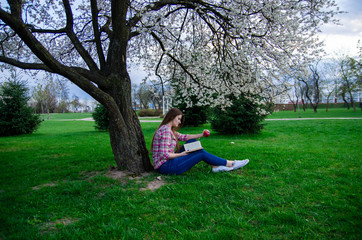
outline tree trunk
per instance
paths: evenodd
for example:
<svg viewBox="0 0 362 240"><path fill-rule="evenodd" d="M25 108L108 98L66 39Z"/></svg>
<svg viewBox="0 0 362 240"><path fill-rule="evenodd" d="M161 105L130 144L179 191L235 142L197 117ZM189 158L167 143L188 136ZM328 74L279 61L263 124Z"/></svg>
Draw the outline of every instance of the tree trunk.
<svg viewBox="0 0 362 240"><path fill-rule="evenodd" d="M329 92L329 93L327 97L327 103L326 108L326 112L328 112L329 102L330 96L332 95L333 91Z"/></svg>
<svg viewBox="0 0 362 240"><path fill-rule="evenodd" d="M306 109L305 102L303 98L302 100L303 110L305 113Z"/></svg>
<svg viewBox="0 0 362 240"><path fill-rule="evenodd" d="M120 128L114 118L114 116L110 116L110 135L111 145L115 159L118 169L127 169L132 172L139 173L153 170L148 155L148 151L145 142L140 124L138 118L134 112L134 116L129 116L129 119L125 120L127 123L127 127Z"/></svg>
<svg viewBox="0 0 362 240"><path fill-rule="evenodd" d="M132 109L131 86L131 82L127 72L124 76L112 76L111 82L114 82L113 87L114 88L107 90L116 102L119 112L113 112L110 109L110 142L118 169L126 169L134 173L139 173L153 170L153 168L150 161L141 126L135 111Z"/></svg>
<svg viewBox="0 0 362 240"><path fill-rule="evenodd" d="M329 99L328 98L326 105L326 112L328 112L329 103Z"/></svg>
<svg viewBox="0 0 362 240"><path fill-rule="evenodd" d="M347 107L348 111L350 108L350 106L347 100L346 100L344 95L342 95L342 98L344 102Z"/></svg>
<svg viewBox="0 0 362 240"><path fill-rule="evenodd" d="M318 102L314 103L311 103L313 102L309 99L311 107L313 108L315 114L316 112L317 114Z"/></svg>
<svg viewBox="0 0 362 240"><path fill-rule="evenodd" d="M351 102L350 100L351 106L352 107L354 112L356 111L356 109L353 97L352 92L351 90L348 91L350 96Z"/></svg>

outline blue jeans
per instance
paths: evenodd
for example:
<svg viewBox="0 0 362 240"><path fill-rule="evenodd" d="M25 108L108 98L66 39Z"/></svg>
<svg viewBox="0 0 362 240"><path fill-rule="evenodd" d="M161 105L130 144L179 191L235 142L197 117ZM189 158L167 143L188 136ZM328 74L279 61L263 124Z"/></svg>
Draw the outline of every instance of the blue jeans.
<svg viewBox="0 0 362 240"><path fill-rule="evenodd" d="M178 175L183 173L187 171L193 167L195 165L201 161L203 161L207 163L208 164L216 166L226 166L227 162L227 160L218 157L207 152L203 149L198 151L190 153L188 155L168 160L164 164L163 163L159 169L158 167L158 172L162 174L173 174ZM186 142L187 143L197 141L193 139ZM180 150L180 152L181 152L185 151L183 146Z"/></svg>

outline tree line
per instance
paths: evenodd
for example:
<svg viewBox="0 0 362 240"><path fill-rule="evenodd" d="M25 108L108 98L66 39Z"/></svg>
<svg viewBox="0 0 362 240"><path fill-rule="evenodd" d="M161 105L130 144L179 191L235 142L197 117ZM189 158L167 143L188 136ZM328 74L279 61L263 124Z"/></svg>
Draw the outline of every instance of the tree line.
<svg viewBox="0 0 362 240"><path fill-rule="evenodd" d="M357 56L343 56L338 58L328 59L321 59L309 64L302 69L295 68L291 68L289 72L282 78L282 86L285 88L280 93L288 102L293 104L294 110L295 112L299 103L302 107L304 111L309 104L316 113L320 103L326 103L326 112L330 103L343 103L348 109L352 108L355 112L357 107L361 107L362 89L362 47L358 45L359 53Z"/></svg>
<svg viewBox="0 0 362 240"><path fill-rule="evenodd" d="M31 95L30 104L34 109L36 113L40 113L44 114L55 113L80 112L88 112L93 110L94 105L93 101L87 101L79 99L79 97L75 95L69 96L69 88L67 85L68 81L66 79L58 78L52 74L48 74L45 78L37 82L35 86L31 89L30 93Z"/></svg>

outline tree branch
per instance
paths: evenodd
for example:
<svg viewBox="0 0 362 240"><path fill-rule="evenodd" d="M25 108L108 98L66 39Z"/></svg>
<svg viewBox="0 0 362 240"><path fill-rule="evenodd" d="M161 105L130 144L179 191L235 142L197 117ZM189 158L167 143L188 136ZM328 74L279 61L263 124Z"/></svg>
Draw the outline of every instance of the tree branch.
<svg viewBox="0 0 362 240"><path fill-rule="evenodd" d="M160 0L158 1L153 3L146 6L144 10L141 11L128 21L128 25L132 28L133 27L141 20L143 12L144 13L150 11L156 11L162 9L163 7L175 5L179 5L184 6L170 12L169 14L180 10L185 8L188 9L195 9L201 6L205 8L201 9L205 12L204 13L210 12L215 16L220 19L222 19L225 24L228 25L233 26L231 25L229 17L222 14L218 11L216 10L217 8L227 10L225 8L207 3L203 1L197 0ZM202 13L198 11L199 15L202 15Z"/></svg>
<svg viewBox="0 0 362 240"><path fill-rule="evenodd" d="M114 73L121 74L127 72L126 68L127 46L129 38L130 30L126 22L128 6L128 1L111 0L112 18L112 25L113 31L110 36L110 40L106 62L106 69L105 70L106 74Z"/></svg>
<svg viewBox="0 0 362 240"><path fill-rule="evenodd" d="M36 33L48 33L55 34L66 33L65 28L59 29L37 29L32 25L28 24L26 25L31 32Z"/></svg>
<svg viewBox="0 0 362 240"><path fill-rule="evenodd" d="M172 55L170 53L166 52L166 50L163 43L159 37L153 32L151 34L154 38L159 44L163 52L168 56L181 67L186 74L189 75L192 80L200 85L200 83L187 69L181 62Z"/></svg>
<svg viewBox="0 0 362 240"><path fill-rule="evenodd" d="M66 30L67 35L70 39L74 45L76 49L80 55L86 63L90 70L97 72L99 69L94 61L90 55L84 48L76 35L73 30L73 16L69 0L63 0L63 4L65 9L67 21L65 30Z"/></svg>
<svg viewBox="0 0 362 240"><path fill-rule="evenodd" d="M19 18L21 18L22 12L22 0L14 0L10 1L7 1L9 5L11 10L11 14L16 17Z"/></svg>
<svg viewBox="0 0 362 240"><path fill-rule="evenodd" d="M39 63L29 63L23 62L3 56L0 56L0 62L6 63L25 70L43 70L52 73L57 73L47 66L47 65ZM75 71L84 77L88 79L94 83L102 86L102 81L99 81L104 77L98 74L82 68L76 67L64 67L74 71Z"/></svg>
<svg viewBox="0 0 362 240"><path fill-rule="evenodd" d="M15 60L15 59L8 58L4 56L0 56L0 62L1 62L12 65L18 67L22 69L37 70L43 70L53 73L55 72L44 64L31 63L27 63Z"/></svg>
<svg viewBox="0 0 362 240"><path fill-rule="evenodd" d="M104 78L104 76L86 69L78 67L67 67L75 71L84 77L88 79L92 82L96 84L100 87L105 87L105 84L103 80Z"/></svg>
<svg viewBox="0 0 362 240"><path fill-rule="evenodd" d="M100 30L101 32L105 32L108 36L109 37L111 37L113 32L112 31L110 28L111 23L112 21L111 22L111 17L107 16L106 15L107 21L103 26L102 26Z"/></svg>
<svg viewBox="0 0 362 240"><path fill-rule="evenodd" d="M110 97L104 96L106 94L95 86L94 83L98 84L102 83L104 78L100 75L90 71L87 73L85 69L81 70L80 68L71 68L63 65L52 56L49 52L32 34L26 27L21 19L8 13L4 11L0 7L0 19L3 21L13 29L23 41L31 50L44 64L28 63L21 62L13 59L7 58L5 56L1 56L1 61L10 64L17 66L24 69L35 69L44 70L61 75L67 78L93 97L98 100L106 101ZM104 97L106 99L99 99Z"/></svg>
<svg viewBox="0 0 362 240"><path fill-rule="evenodd" d="M101 39L101 35L98 28L98 13L97 0L91 0L91 5L92 19L94 36L97 50L99 60L100 64L100 68L103 69L105 65L105 58L102 47Z"/></svg>

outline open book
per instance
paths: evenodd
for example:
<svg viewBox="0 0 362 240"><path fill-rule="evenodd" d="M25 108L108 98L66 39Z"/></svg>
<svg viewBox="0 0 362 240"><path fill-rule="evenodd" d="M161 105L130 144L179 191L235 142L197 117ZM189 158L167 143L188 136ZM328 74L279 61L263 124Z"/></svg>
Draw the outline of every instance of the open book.
<svg viewBox="0 0 362 240"><path fill-rule="evenodd" d="M201 143L200 141L196 141L194 142L188 143L183 145L185 149L186 152L192 152L203 149L202 145L201 147Z"/></svg>

